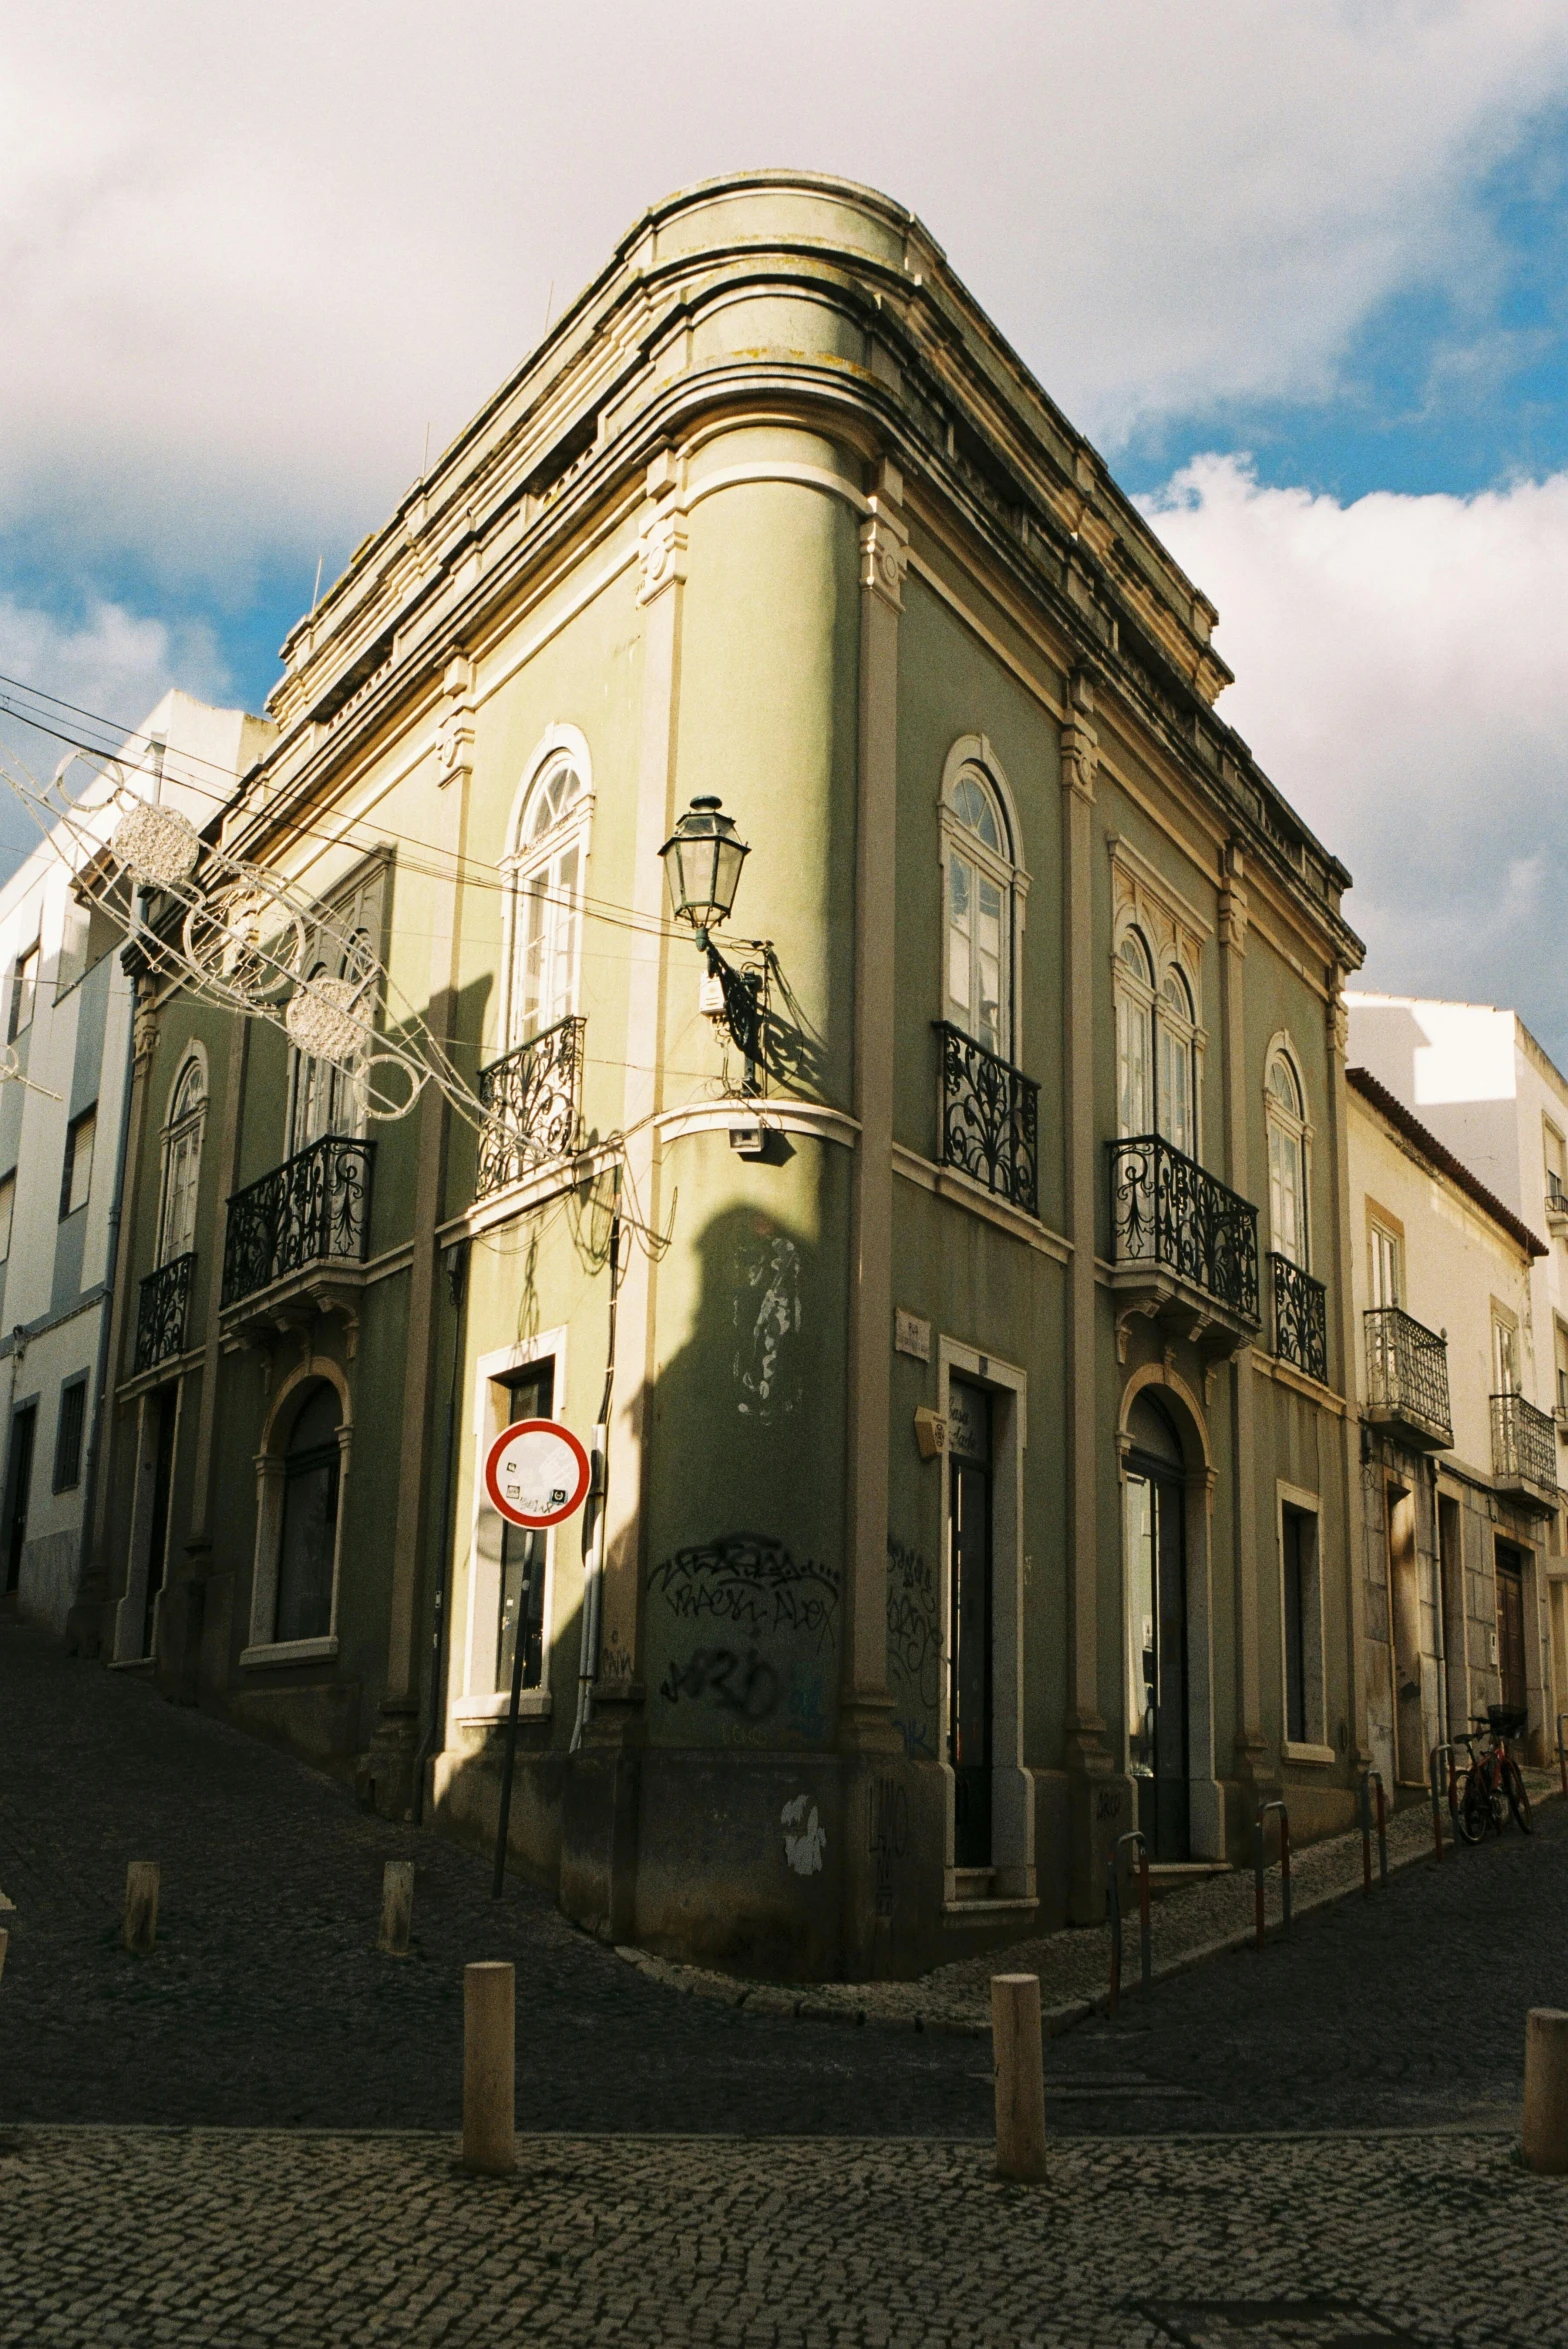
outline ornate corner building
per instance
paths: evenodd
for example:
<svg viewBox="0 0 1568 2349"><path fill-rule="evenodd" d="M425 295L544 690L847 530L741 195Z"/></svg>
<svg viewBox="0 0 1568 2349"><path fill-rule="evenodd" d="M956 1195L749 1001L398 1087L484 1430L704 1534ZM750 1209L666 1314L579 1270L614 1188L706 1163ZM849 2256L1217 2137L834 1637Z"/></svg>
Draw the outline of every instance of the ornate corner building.
<svg viewBox="0 0 1568 2349"><path fill-rule="evenodd" d="M1161 1868L1219 1867L1246 1850L1258 1801L1284 1789L1298 1837L1348 1824L1366 1745L1341 988L1361 952L1339 909L1346 881L1211 707L1228 674L1210 644L1215 614L903 210L868 190L805 175L757 173L660 204L288 639L273 742L220 823L226 852L279 870L324 909L320 967L356 938L387 975L383 1029L417 1012L490 1112L478 1137L432 1086L401 1119L366 1127L344 1071L170 989L136 1080L104 1555L114 1651L165 1686L355 1778L364 1799L494 1837L511 1691L519 1687L510 1846L588 1927L674 1954L790 1977L907 1973L1099 1908L1116 1839L1137 1827ZM602 1459L587 1517L523 1537L494 1515L480 1470L495 1433L533 1415L562 1417ZM716 796L751 850L715 973L669 917L660 852L690 800ZM171 1185L190 1203L182 1288L144 1311ZM177 1155L184 1071L200 1063L200 1148Z"/></svg>

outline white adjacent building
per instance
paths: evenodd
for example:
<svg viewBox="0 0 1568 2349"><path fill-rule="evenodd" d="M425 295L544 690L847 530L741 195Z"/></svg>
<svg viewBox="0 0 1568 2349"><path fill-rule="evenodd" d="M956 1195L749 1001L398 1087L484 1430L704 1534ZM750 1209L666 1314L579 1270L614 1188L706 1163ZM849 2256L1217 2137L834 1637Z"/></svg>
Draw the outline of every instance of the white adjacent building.
<svg viewBox="0 0 1568 2349"><path fill-rule="evenodd" d="M0 1455L0 1604L56 1632L65 1632L81 1579L84 1525L90 1521L99 1444L98 1414L114 1282L133 1019L133 985L122 964L123 929L79 899L72 884L89 840L106 834L113 821L106 782L89 780L90 761L73 771L83 789L81 819L42 839L0 892L0 1037L7 1047L0 1084ZM171 691L119 752L118 771L135 789L180 809L199 830L211 824L275 730L268 723Z"/></svg>
<svg viewBox="0 0 1568 2349"><path fill-rule="evenodd" d="M1489 1501L1492 1545L1505 1559L1503 1580L1490 1570L1469 1594L1483 1612L1482 1678L1493 1671L1498 1698L1517 1659L1513 1621L1517 1589L1524 1594L1524 1637L1532 1684L1532 1725L1543 1757L1555 1741L1557 1716L1568 1709L1568 1566L1557 1486L1568 1479L1568 1161L1568 1082L1514 1011L1484 1005L1351 993L1348 1061L1386 1094L1531 1243L1516 1280L1494 1268L1483 1285L1484 1261L1495 1257L1495 1239L1480 1251L1441 1209L1439 1182L1418 1236L1405 1236L1404 1278L1425 1281L1432 1312L1450 1329L1484 1303L1484 1325L1461 1365L1451 1343L1449 1367L1455 1390L1455 1435L1461 1458L1482 1487L1503 1488L1530 1507L1529 1539L1500 1528L1499 1501ZM1352 1157L1353 1212L1361 1215L1357 1264L1371 1310L1380 1302L1406 1302L1420 1316L1414 1285L1405 1300L1380 1299L1375 1192L1358 1181ZM1487 1421L1460 1440L1460 1417L1470 1420L1472 1386L1484 1387Z"/></svg>

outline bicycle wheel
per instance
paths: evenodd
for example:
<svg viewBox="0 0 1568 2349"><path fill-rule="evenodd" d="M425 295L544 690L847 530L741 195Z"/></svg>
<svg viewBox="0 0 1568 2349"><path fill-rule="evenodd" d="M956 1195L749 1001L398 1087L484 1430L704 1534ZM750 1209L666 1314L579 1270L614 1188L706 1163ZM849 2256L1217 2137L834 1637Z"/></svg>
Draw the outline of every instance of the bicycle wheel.
<svg viewBox="0 0 1568 2349"><path fill-rule="evenodd" d="M1460 1836L1469 1844L1479 1844L1486 1835L1491 1819L1490 1795L1484 1772L1474 1763L1466 1774L1456 1815L1456 1822Z"/></svg>
<svg viewBox="0 0 1568 2349"><path fill-rule="evenodd" d="M1531 1833L1533 1824L1529 1797L1519 1765L1511 1759L1506 1765L1505 1778L1508 1805L1516 1824L1523 1833Z"/></svg>

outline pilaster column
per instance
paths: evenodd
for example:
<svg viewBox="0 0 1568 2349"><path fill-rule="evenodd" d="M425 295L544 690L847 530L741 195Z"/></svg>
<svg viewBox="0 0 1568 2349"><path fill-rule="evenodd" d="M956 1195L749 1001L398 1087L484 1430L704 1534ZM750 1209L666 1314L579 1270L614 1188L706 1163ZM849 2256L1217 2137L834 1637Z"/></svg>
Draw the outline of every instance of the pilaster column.
<svg viewBox="0 0 1568 2349"><path fill-rule="evenodd" d="M1235 1769L1245 1789L1257 1788L1264 1765L1265 1747L1261 1723L1256 1466L1255 1384L1251 1348L1243 1347L1234 1358L1232 1401L1236 1676L1235 1681ZM1225 848L1219 905L1224 1101L1225 1179L1240 1197L1251 1199L1249 1138L1252 1098L1245 1023L1245 962L1248 922L1244 852L1235 840Z"/></svg>
<svg viewBox="0 0 1568 2349"><path fill-rule="evenodd" d="M193 1468L191 1525L185 1548L194 1575L204 1580L213 1544L215 1425L221 1365L220 1331L226 1202L235 1188L252 1022L236 1016L230 1020L226 1070L221 1109L212 1138L216 1160L216 1202L210 1228L213 1236L204 1267L206 1306L201 1390Z"/></svg>
<svg viewBox="0 0 1568 2349"><path fill-rule="evenodd" d="M853 1107L861 1128L852 1171L849 1302L844 1646L841 1654L840 1741L844 1750L899 1751L886 1684L887 1567L892 1319L892 1158L894 1102L897 741L899 634L908 553L901 475L886 459L861 527L858 782L856 843Z"/></svg>
<svg viewBox="0 0 1568 2349"><path fill-rule="evenodd" d="M135 1238L140 1200L148 1080L158 1032L150 978L134 972L130 980L132 1033L131 1100L126 1125L126 1154L113 1293L109 1302L110 1334L103 1394L93 1400L99 1415L101 1457L95 1465L90 1533L91 1549L81 1584L83 1594L125 1597L129 1553L118 1576L112 1572L106 1552L120 1416L115 1396L122 1377L127 1328L134 1326L133 1301L137 1294ZM105 1611L103 1642L119 1660L117 1615ZM140 1415L133 1420L132 1446L140 1443Z"/></svg>
<svg viewBox="0 0 1568 2349"><path fill-rule="evenodd" d="M441 1489L430 1459L439 1328L436 1231L441 1219L450 1109L437 1087L428 1083L413 1115L417 1123L417 1158L396 1514L394 1526L386 1682L368 1775L376 1789L377 1807L397 1818L410 1811L419 1700L419 1667L425 1648L418 1621L424 1550L435 1519L429 1496ZM431 937L428 983L429 1025L438 1037L455 1034L458 1000L461 875L472 772L474 672L468 657L457 651L445 671L437 730L438 750L434 848L451 878L431 880L428 897Z"/></svg>
<svg viewBox="0 0 1568 2349"><path fill-rule="evenodd" d="M650 1228L662 1228L663 1177L653 1120L665 1106L662 1046L670 981L670 944L663 932L665 877L659 854L676 821L676 756L687 539L682 466L663 451L649 466L640 536L639 603L642 609L643 666L631 903L636 920L627 937L628 972L623 1203ZM640 1705L640 1601L645 1542L645 1501L656 1353L657 1270L643 1238L626 1231L618 1309L618 1353L607 1464L606 1524L595 1710ZM694 990L701 966L688 946L681 957ZM614 1733L613 1716L598 1724Z"/></svg>
<svg viewBox="0 0 1568 2349"><path fill-rule="evenodd" d="M1359 1333L1356 1323L1353 1284L1353 1222L1349 1182L1346 1068L1349 1017L1343 993L1346 973L1339 964L1329 966L1325 1012L1329 1078L1328 1117L1333 1189L1331 1285L1336 1295L1331 1320L1336 1334L1338 1357L1336 1385L1348 1404L1343 1423L1345 1540L1344 1554L1347 1692L1346 1697L1350 1755L1358 1769L1370 1766L1372 1758L1367 1726L1364 1535L1360 1456L1360 1421L1356 1403Z"/></svg>
<svg viewBox="0 0 1568 2349"><path fill-rule="evenodd" d="M1095 1266L1100 1157L1096 1136L1094 1073L1095 997L1092 885L1093 816L1098 748L1092 676L1079 669L1070 676L1068 709L1061 728L1065 1169L1067 1233L1073 1248L1067 1279L1066 1376L1067 1448L1067 1699L1064 1755L1069 1777L1070 1915L1076 1923L1095 1919L1103 1909L1103 1848L1122 1826L1120 1804L1112 1797L1098 1678L1098 1615L1100 1602L1098 1348Z"/></svg>

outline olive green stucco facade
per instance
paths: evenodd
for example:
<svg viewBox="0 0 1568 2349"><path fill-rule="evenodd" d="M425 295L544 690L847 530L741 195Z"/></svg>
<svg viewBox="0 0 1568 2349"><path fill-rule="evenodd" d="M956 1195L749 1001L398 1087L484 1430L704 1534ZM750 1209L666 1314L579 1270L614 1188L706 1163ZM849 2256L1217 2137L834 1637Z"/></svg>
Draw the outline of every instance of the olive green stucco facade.
<svg viewBox="0 0 1568 2349"><path fill-rule="evenodd" d="M523 1689L510 1842L585 1924L666 1952L792 1977L914 1971L1102 1904L1106 1860L1140 1800L1129 1766L1128 1482L1149 1426L1170 1438L1158 1505L1182 1582L1181 1856L1241 1857L1260 1797L1285 1789L1298 1836L1347 1822L1363 1745L1351 1510L1341 981L1360 953L1338 910L1347 875L1308 836L1210 706L1227 674L1208 644L1214 614L964 292L917 221L870 192L798 175L752 175L661 205L288 640L275 744L221 824L226 849L279 867L370 940L388 970L384 1025L413 1006L471 1079L518 1047L518 947L528 885L578 925L549 948L578 1043L566 1149L534 1149L502 1183L433 1087L401 1121L369 1126L368 1210L345 1243L224 1300L225 1205L299 1144L301 1076L280 1033L144 987L115 1355L119 1395L96 1549L114 1654L133 1662L150 1617L159 1683L352 1775L366 1800L492 1838L500 1786L508 1560L482 1487L483 1454L532 1373L586 1445L600 1421L617 1269L597 1653L584 1659L584 1559L599 1505L547 1537L537 1672ZM1117 963L1130 930L1181 974L1188 1159L1261 1210L1256 1311L1222 1278L1116 1234L1111 1166L1128 1094ZM699 1000L703 961L669 919L659 849L690 799L717 793L752 850L722 947L739 964L772 949L763 1098L738 1097L742 1054ZM184 1344L136 1370L138 1287L158 1262L170 1089L198 1047L209 1088ZM1298 1076L1302 1266L1324 1285L1322 1375L1280 1356L1270 1292L1270 1069L1283 1053ZM299 1415L325 1387L337 1415L330 1626L290 1640L278 1632ZM973 852L999 892L998 1043L978 1059L952 1038L964 776L994 810L1000 848ZM983 1509L983 1758L954 1810L955 1543L972 1542ZM1311 1519L1312 1657L1283 1628L1282 1508ZM527 865L540 779L571 772L577 865ZM1002 1086L1004 1139L976 1155L973 1080ZM985 1450L960 1500L952 1428Z"/></svg>

